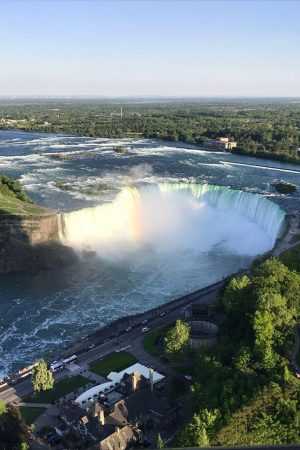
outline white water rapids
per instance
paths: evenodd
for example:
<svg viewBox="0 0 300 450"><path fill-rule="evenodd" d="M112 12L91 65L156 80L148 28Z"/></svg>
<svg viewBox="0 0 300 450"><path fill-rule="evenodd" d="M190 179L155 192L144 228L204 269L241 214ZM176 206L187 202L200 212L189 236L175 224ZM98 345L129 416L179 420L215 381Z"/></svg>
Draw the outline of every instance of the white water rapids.
<svg viewBox="0 0 300 450"><path fill-rule="evenodd" d="M213 185L203 184L163 183L158 185L149 185L137 187L129 187L122 190L111 203L62 214L60 220L61 240L79 251L86 250L93 250L102 258L121 259L137 251L149 250L177 255L182 251L200 252L204 253L216 248L233 254L253 256L266 252L272 248L281 230L285 214L278 205L259 195Z"/></svg>

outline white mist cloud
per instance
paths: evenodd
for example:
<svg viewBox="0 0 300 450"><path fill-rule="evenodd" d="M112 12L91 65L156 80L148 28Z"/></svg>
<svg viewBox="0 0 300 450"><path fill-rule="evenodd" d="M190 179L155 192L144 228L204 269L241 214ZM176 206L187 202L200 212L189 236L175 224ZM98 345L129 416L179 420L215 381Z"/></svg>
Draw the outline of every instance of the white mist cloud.
<svg viewBox="0 0 300 450"><path fill-rule="evenodd" d="M107 204L66 214L64 218L65 225L64 240L78 250L89 249L95 250L101 258L116 259L121 259L135 256L141 258L146 258L152 253L167 255L172 259L183 253L189 252L194 255L212 252L218 252L230 254L254 256L270 249L273 244L273 237L268 235L260 226L233 209L224 209L211 206L206 198L196 199L189 191L161 191L159 186L151 186L138 189L134 187L124 189L111 204ZM149 169L146 167L135 168L132 176L138 178L142 172Z"/></svg>

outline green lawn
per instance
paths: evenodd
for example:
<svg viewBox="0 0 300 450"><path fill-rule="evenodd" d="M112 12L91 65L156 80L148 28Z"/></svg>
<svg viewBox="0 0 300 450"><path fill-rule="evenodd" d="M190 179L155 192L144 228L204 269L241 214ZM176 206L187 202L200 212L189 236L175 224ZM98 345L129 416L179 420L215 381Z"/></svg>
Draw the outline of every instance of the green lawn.
<svg viewBox="0 0 300 450"><path fill-rule="evenodd" d="M33 407L21 406L20 409L21 414L24 420L27 425L30 425L35 422L35 421L40 415L44 413L45 409L46 408L37 407Z"/></svg>
<svg viewBox="0 0 300 450"><path fill-rule="evenodd" d="M90 365L90 370L95 373L102 376L106 377L111 371L120 371L136 363L137 361L135 357L127 352L124 351L120 352L114 352L110 354L104 358L95 362Z"/></svg>
<svg viewBox="0 0 300 450"><path fill-rule="evenodd" d="M164 327L156 329L146 335L144 338L143 344L145 351L154 356L160 356L162 353L162 349L160 345L159 344L160 339L165 336L168 330L172 325L169 325Z"/></svg>
<svg viewBox="0 0 300 450"><path fill-rule="evenodd" d="M51 403L57 400L63 396L77 390L79 388L85 386L91 382L90 380L80 375L71 377L65 378L55 384L53 389L48 391L40 392L35 394L31 397L27 399L28 402L41 403Z"/></svg>

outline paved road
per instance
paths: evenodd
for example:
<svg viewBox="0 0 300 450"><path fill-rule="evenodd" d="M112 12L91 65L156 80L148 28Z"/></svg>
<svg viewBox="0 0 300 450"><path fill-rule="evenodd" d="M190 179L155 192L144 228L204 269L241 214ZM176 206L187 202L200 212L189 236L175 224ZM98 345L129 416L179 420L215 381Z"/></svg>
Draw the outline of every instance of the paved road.
<svg viewBox="0 0 300 450"><path fill-rule="evenodd" d="M87 370L90 363L107 355L114 351L130 346L130 351L138 358L140 362L153 367L165 374L170 373L171 369L160 361L144 351L143 344L144 335L141 330L144 325L140 325L127 332L104 343L96 346L88 351L79 355L77 364L82 367L83 372ZM31 380L27 379L9 388L3 388L0 392L0 398L7 403L14 402L19 403L25 397L32 393ZM186 306L181 305L177 308L175 308L163 317L158 316L154 316L147 321L147 326L151 329L167 325L173 322L178 318L183 317ZM207 304L211 304L216 300L218 288L207 294L199 295L197 301ZM65 370L55 375L55 379L58 380L72 374L67 370Z"/></svg>

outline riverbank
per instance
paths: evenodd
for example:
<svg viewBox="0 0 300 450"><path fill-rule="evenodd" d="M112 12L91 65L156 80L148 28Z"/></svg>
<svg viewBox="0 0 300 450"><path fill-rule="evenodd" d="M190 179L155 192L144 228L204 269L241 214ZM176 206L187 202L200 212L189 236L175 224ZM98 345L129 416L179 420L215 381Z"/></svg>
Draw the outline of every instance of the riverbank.
<svg viewBox="0 0 300 450"><path fill-rule="evenodd" d="M165 138L161 136L152 136L144 133L139 133L125 132L121 135L110 135L90 133L74 132L74 130L70 131L59 129L60 130L52 129L49 130L49 126L38 126L34 127L31 123L32 128L28 129L22 126L18 128L6 126L0 124L0 130L9 131L19 131L27 133L36 132L42 134L54 134L62 136L74 136L82 138L94 138L115 139L119 140L126 139L152 139L165 145L168 143L177 147L211 152L224 153L230 153L253 158L262 159L268 161L276 161L289 164L300 165L300 158L295 158L283 153L273 153L268 151L266 152L259 151L253 152L239 146L231 151L223 150L213 150L205 145L205 141L213 140L215 139L203 135L203 141L198 143L192 142L189 140L183 140L173 139L169 136Z"/></svg>

